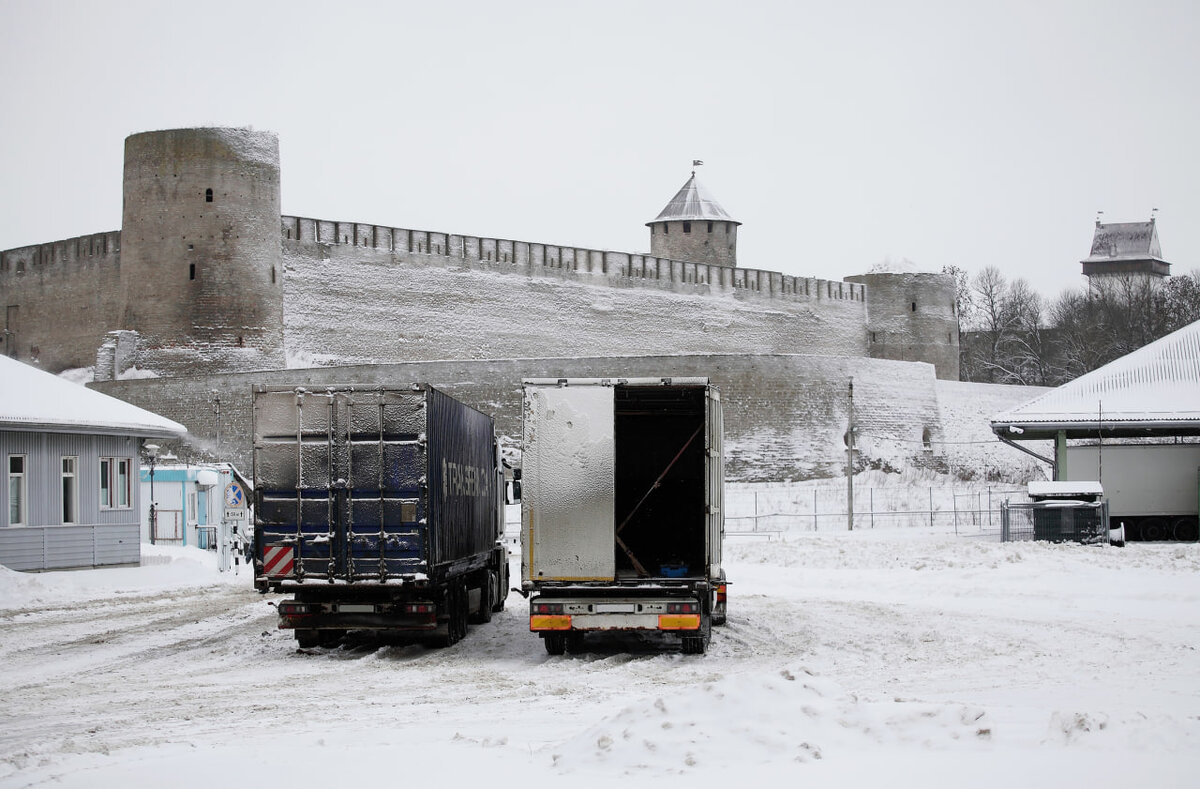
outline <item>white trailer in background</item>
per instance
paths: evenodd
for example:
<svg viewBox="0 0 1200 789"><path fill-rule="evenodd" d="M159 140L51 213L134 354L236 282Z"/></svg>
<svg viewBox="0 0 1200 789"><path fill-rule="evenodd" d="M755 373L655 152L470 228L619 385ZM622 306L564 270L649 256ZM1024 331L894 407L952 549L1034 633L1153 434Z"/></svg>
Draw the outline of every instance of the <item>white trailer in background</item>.
<svg viewBox="0 0 1200 789"><path fill-rule="evenodd" d="M1200 443L1150 444L1102 444L1066 447L1066 480L1099 480L1109 504L1109 519L1113 528L1124 525L1127 540L1196 540L1200 535L1197 516L1200 509Z"/></svg>

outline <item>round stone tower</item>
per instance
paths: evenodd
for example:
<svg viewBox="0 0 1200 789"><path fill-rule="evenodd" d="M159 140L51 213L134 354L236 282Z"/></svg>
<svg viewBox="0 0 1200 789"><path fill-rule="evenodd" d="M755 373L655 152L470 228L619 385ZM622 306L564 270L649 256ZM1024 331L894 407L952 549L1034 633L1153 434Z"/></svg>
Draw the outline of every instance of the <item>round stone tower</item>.
<svg viewBox="0 0 1200 789"><path fill-rule="evenodd" d="M960 366L959 343L959 320L956 310L956 291L954 278L949 274L902 272L875 272L846 277L846 281L866 285L868 351L872 358L933 363L939 379L958 380Z"/></svg>
<svg viewBox="0 0 1200 789"><path fill-rule="evenodd" d="M278 368L283 366L283 290L281 253L279 147L275 133L233 128L197 128L147 132L129 136L125 143L120 275L123 296L122 327L140 333L138 364L169 374L223 370Z"/></svg>
<svg viewBox="0 0 1200 789"><path fill-rule="evenodd" d="M736 267L736 242L737 228L741 223L733 219L707 192L697 181L694 170L690 178L655 219L647 224L651 231L651 255L658 257L732 267Z"/></svg>

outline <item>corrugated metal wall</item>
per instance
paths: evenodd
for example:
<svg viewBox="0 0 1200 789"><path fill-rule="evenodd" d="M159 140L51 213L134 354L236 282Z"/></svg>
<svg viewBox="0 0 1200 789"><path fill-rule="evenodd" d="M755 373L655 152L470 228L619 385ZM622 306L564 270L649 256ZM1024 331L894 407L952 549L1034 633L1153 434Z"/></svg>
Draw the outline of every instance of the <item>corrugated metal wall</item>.
<svg viewBox="0 0 1200 789"><path fill-rule="evenodd" d="M12 569L44 569L132 563L140 560L138 501L140 497L137 468L139 441L133 437L14 431L0 431L0 459L4 480L0 487L0 563ZM99 472L101 457L126 458L131 460L129 507L101 509ZM26 509L25 527L8 527L9 508L7 476L9 455L25 455ZM78 457L76 479L78 503L76 524L62 525L62 457Z"/></svg>

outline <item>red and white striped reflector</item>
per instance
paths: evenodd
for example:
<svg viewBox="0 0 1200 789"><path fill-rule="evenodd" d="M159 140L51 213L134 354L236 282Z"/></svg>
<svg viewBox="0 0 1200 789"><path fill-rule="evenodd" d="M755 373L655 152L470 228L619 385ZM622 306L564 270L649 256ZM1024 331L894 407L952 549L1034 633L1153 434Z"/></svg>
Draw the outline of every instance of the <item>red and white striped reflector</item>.
<svg viewBox="0 0 1200 789"><path fill-rule="evenodd" d="M293 574L294 566L294 555L292 547L276 545L267 547L264 551L264 574L273 577L288 576Z"/></svg>

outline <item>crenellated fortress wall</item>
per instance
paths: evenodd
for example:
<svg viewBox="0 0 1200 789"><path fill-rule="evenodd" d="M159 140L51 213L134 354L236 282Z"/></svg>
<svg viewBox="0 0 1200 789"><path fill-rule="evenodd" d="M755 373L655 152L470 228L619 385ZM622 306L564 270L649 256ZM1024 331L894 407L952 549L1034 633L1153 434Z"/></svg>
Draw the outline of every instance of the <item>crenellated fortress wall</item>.
<svg viewBox="0 0 1200 789"><path fill-rule="evenodd" d="M867 355L865 287L854 284L664 259L644 255L284 216L285 340L288 357L303 365L384 363L419 360L693 353L788 353L802 347L807 353L856 357Z"/></svg>

